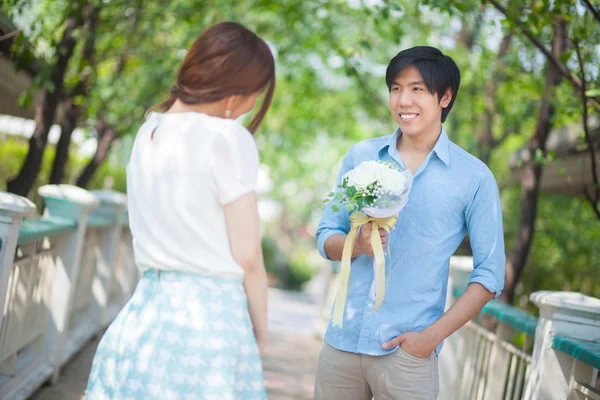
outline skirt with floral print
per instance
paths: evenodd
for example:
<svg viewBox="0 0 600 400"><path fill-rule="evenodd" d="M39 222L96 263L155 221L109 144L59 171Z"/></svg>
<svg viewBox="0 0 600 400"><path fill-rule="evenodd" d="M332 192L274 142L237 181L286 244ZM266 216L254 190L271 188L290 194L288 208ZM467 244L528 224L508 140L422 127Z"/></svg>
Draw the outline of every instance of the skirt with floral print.
<svg viewBox="0 0 600 400"><path fill-rule="evenodd" d="M236 400L266 399L261 361L248 313L246 296L241 280L179 272L150 270L145 272L138 285L133 296L106 331L96 351L87 387L86 399L91 400L161 399Z"/></svg>

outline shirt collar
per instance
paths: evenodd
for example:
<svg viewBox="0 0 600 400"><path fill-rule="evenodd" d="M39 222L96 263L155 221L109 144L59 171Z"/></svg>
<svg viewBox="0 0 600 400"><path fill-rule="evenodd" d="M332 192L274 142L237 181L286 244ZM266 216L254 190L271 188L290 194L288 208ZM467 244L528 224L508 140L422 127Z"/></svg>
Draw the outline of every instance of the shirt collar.
<svg viewBox="0 0 600 400"><path fill-rule="evenodd" d="M441 133L433 149L433 151L447 167L450 165L449 149L450 141L445 130L442 125Z"/></svg>
<svg viewBox="0 0 600 400"><path fill-rule="evenodd" d="M433 151L437 156L446 166L450 166L450 162L449 149L450 141L445 130L442 125L441 133L433 149ZM402 134L400 128L397 128L391 136L389 141L384 144L382 148L388 147L395 150L398 137Z"/></svg>

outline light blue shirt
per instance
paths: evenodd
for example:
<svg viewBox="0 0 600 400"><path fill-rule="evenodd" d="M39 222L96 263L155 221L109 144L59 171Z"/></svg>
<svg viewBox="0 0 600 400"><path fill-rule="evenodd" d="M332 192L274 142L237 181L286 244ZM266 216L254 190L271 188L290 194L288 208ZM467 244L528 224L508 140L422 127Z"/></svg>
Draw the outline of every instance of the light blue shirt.
<svg viewBox="0 0 600 400"><path fill-rule="evenodd" d="M330 321L325 337L327 343L338 350L371 355L381 355L393 352L396 348L386 351L381 348L382 344L405 332L423 330L440 318L444 312L449 270L449 260L468 232L475 266L469 281L479 283L496 296L500 294L504 284L505 258L501 207L498 188L494 176L485 164L450 141L443 129L432 151L415 174L407 205L400 213L395 227L389 235L388 248L391 252L391 275L389 259L386 255L386 272L389 282L384 300L377 312L373 313L374 299L369 295L373 277L372 256L360 255L352 261L348 295L344 313L343 328L332 326ZM337 185L345 173L367 160L382 160L394 163L404 170L404 165L395 145L401 132L398 128L393 134L361 142L353 146L344 158L337 180ZM348 234L350 227L349 214L343 206L335 213L329 204L325 210L316 234L319 252L327 259L323 245L332 234ZM437 354L441 349L441 344L436 348Z"/></svg>

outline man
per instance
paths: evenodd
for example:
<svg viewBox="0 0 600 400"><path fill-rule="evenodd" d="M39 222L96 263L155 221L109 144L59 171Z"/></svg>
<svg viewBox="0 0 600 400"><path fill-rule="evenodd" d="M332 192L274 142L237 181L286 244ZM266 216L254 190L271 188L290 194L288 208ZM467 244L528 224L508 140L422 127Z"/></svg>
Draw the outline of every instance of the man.
<svg viewBox="0 0 600 400"><path fill-rule="evenodd" d="M505 261L501 208L496 180L486 165L450 141L442 125L449 113L456 98L460 82L460 72L454 61L436 48L421 46L402 51L391 60L386 72L390 111L399 127L393 134L361 142L353 146L344 158L338 179L365 160L382 160L394 163L402 170L409 169L413 175L413 183L408 202L389 236L380 228L381 241L391 252L391 265L386 266L386 275L391 271L384 301L376 313L372 312L375 300L369 292L373 279L371 236L371 224L364 225L359 232L354 249L349 286L342 327L328 326L318 365L314 399L328 400L413 399L435 399L439 393L437 359L443 340L470 320L491 299L498 296L503 288ZM450 258L468 232L473 253L474 269L468 287L450 309L444 314ZM327 206L317 232L318 248L323 257L340 261L345 239L350 227L349 214L343 206L337 213Z"/></svg>

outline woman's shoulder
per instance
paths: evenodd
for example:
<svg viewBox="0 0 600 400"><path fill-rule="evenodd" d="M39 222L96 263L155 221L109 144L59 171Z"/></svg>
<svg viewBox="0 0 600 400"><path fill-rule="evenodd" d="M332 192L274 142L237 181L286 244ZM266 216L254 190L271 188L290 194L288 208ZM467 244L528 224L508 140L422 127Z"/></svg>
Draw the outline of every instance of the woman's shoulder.
<svg viewBox="0 0 600 400"><path fill-rule="evenodd" d="M225 134L229 135L233 135L235 137L241 137L245 139L250 138L251 140L252 135L245 126L242 125L238 120L232 119L227 119L215 117L208 117L217 129Z"/></svg>
<svg viewBox="0 0 600 400"><path fill-rule="evenodd" d="M191 130L203 129L227 135L247 135L251 136L251 133L237 120L221 118L197 112L160 113L153 111L146 116L146 122L154 120L158 122L178 124Z"/></svg>
<svg viewBox="0 0 600 400"><path fill-rule="evenodd" d="M216 135L221 137L231 144L237 144L245 147L247 146L256 147L256 145L253 136L247 128L241 124L238 120L217 118L218 117L209 117L211 129Z"/></svg>

